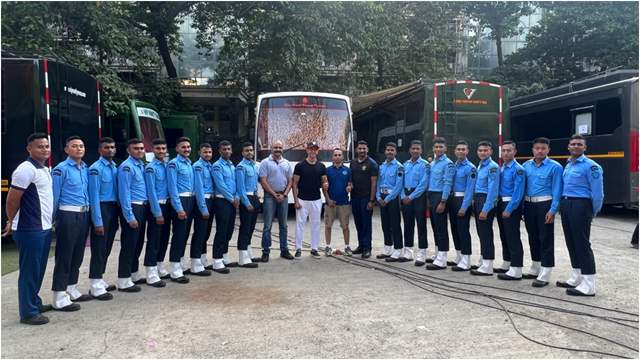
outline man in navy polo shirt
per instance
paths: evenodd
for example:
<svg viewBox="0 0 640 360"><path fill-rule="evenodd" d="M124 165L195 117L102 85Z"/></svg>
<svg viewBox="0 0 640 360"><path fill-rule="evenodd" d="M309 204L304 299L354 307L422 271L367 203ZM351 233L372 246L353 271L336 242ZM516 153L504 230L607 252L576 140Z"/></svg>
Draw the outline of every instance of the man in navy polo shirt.
<svg viewBox="0 0 640 360"><path fill-rule="evenodd" d="M351 170L343 164L343 151L339 148L335 148L332 155L333 165L326 169L328 184L328 190L323 190L325 198L325 238L326 242L325 255L329 256L332 252L331 245L331 228L336 217L339 219L343 234L345 245L345 255L352 256L352 251L349 245L350 234L349 229L349 220L351 213L351 207L349 201L349 194L352 189L351 174Z"/></svg>

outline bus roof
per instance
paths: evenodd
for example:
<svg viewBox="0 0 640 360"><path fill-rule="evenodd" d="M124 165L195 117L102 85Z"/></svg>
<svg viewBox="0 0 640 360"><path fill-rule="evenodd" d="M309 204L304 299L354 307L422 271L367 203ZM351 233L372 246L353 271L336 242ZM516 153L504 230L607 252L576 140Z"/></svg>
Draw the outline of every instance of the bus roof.
<svg viewBox="0 0 640 360"><path fill-rule="evenodd" d="M312 96L325 97L338 99L345 100L351 107L351 101L349 97L344 95L328 93L318 92L295 91L293 92L275 92L262 94L258 96L258 103L261 99L268 98L280 97L295 96Z"/></svg>

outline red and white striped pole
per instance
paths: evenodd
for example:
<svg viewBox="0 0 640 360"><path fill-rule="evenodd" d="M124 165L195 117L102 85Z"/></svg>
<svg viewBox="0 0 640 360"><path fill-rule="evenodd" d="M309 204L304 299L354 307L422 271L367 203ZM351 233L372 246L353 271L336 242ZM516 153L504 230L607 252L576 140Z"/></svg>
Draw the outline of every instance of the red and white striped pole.
<svg viewBox="0 0 640 360"><path fill-rule="evenodd" d="M46 113L46 117L47 131L48 141L51 147L51 129L50 106L50 94L49 90L48 71L48 59L44 57L43 61L44 67L45 89L45 97ZM48 164L51 169L52 166L52 158L50 153L48 160Z"/></svg>
<svg viewBox="0 0 640 360"><path fill-rule="evenodd" d="M502 105L503 99L503 87L501 86L498 88L499 92L499 98L498 121L498 135L499 153L498 151L499 159L499 164L502 165L502 160L501 155L503 140L503 103Z"/></svg>
<svg viewBox="0 0 640 360"><path fill-rule="evenodd" d="M433 88L433 94L434 98L433 103L433 137L434 139L437 135L438 115L437 103L438 104L437 92L437 88L438 84L436 83Z"/></svg>
<svg viewBox="0 0 640 360"><path fill-rule="evenodd" d="M97 99L97 108L98 128L98 140L99 142L102 137L102 131L101 112L101 108L100 89L100 85L99 81L96 81Z"/></svg>

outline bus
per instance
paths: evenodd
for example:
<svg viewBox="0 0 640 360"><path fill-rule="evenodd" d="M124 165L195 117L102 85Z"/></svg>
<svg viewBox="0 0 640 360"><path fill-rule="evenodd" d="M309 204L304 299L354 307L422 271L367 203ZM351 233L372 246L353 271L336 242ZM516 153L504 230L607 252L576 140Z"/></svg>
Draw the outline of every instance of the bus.
<svg viewBox="0 0 640 360"><path fill-rule="evenodd" d="M357 141L364 140L368 141L371 156L380 162L384 160L384 149L387 142L396 142L398 152L397 159L402 162L410 158L409 149L412 140L421 140L423 144L423 155L425 159L431 156L432 140L437 136L446 138L448 146L448 156L454 160L455 143L459 140L466 140L470 145L469 160L477 164L478 159L475 150L475 145L482 140L491 141L494 146L493 158L498 162L502 137L502 130L508 128L508 89L500 85L482 81L468 80L452 80L437 82L419 80L411 83L353 98L354 118L354 125Z"/></svg>
<svg viewBox="0 0 640 360"><path fill-rule="evenodd" d="M255 145L256 153L256 161L260 162L271 154L271 144L278 140L282 141L284 149L282 156L294 165L306 158L306 142L316 141L320 148L318 159L330 167L333 149L340 148L345 151L345 163L352 159L354 150L351 105L350 98L343 95L313 92L278 92L259 95L256 108ZM289 203L293 203L292 193L289 193Z"/></svg>
<svg viewBox="0 0 640 360"><path fill-rule="evenodd" d="M574 134L582 134L587 140L587 155L599 163L604 169L604 205L620 205L626 208L634 209L638 208L638 86L638 70L617 70L597 75L534 94L512 99L511 104L511 130L510 137L516 142L519 152L517 159L521 162L531 158L532 140L538 137L548 137L551 141L550 157L557 160L564 165L569 156L567 148L569 137Z"/></svg>

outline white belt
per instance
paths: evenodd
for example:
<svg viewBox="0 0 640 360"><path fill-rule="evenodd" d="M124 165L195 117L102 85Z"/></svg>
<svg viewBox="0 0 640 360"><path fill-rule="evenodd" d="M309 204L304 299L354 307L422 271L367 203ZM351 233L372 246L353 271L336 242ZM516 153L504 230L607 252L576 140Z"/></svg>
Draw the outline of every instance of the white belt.
<svg viewBox="0 0 640 360"><path fill-rule="evenodd" d="M532 196L534 197L525 196L525 201L534 203L547 201L552 200L552 196L546 195L548 196Z"/></svg>
<svg viewBox="0 0 640 360"><path fill-rule="evenodd" d="M74 212L78 212L82 213L87 212L90 210L90 206L82 206L64 205L60 205L58 210Z"/></svg>
<svg viewBox="0 0 640 360"><path fill-rule="evenodd" d="M178 194L180 195L178 196L183 197L187 197L194 196L194 193L192 192L183 192Z"/></svg>
<svg viewBox="0 0 640 360"><path fill-rule="evenodd" d="M140 205L144 205L148 202L146 201L131 201L131 204Z"/></svg>
<svg viewBox="0 0 640 360"><path fill-rule="evenodd" d="M454 196L457 197L463 197L465 196L465 192L454 192Z"/></svg>
<svg viewBox="0 0 640 360"><path fill-rule="evenodd" d="M209 199L212 198L213 194L206 194L204 195L205 199Z"/></svg>
<svg viewBox="0 0 640 360"><path fill-rule="evenodd" d="M255 195L255 192L246 192L246 195Z"/></svg>
<svg viewBox="0 0 640 360"><path fill-rule="evenodd" d="M163 200L158 200L158 203L161 204L165 204L167 203L167 199L161 199Z"/></svg>
<svg viewBox="0 0 640 360"><path fill-rule="evenodd" d="M224 199L224 196L219 194L216 194L215 196L216 198L220 198Z"/></svg>
<svg viewBox="0 0 640 360"><path fill-rule="evenodd" d="M503 196L505 197L501 197L501 200L504 202L508 202L512 200L512 197L510 196Z"/></svg>

